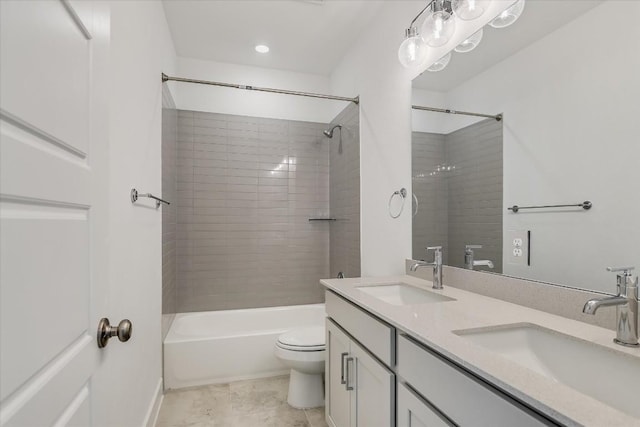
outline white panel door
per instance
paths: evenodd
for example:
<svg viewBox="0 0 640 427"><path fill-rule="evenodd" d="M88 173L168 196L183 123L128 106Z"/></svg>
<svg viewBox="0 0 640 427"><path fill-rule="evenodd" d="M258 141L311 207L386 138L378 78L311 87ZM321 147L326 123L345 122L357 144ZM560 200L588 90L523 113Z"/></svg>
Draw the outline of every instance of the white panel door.
<svg viewBox="0 0 640 427"><path fill-rule="evenodd" d="M0 1L0 377L0 426L91 426L91 396L97 385L91 379L101 365L104 351L96 347L96 328L108 294L106 247L108 114L109 5L94 2L58 0L24 1Z"/></svg>

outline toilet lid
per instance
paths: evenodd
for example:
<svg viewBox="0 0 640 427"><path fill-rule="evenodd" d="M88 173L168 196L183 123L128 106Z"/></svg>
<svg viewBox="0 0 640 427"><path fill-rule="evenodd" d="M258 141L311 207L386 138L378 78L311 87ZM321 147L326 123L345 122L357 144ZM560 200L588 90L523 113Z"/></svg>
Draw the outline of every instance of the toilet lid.
<svg viewBox="0 0 640 427"><path fill-rule="evenodd" d="M321 326L322 327L310 327L293 329L286 332L279 336L278 341L278 345L283 348L299 351L314 351L323 350L325 347L325 328Z"/></svg>

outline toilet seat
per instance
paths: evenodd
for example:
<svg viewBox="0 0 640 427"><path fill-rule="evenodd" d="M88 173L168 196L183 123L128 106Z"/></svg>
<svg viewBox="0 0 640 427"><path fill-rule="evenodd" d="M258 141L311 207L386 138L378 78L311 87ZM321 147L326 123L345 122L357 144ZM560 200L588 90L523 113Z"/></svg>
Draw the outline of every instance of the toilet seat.
<svg viewBox="0 0 640 427"><path fill-rule="evenodd" d="M313 327L299 328L288 331L280 335L276 344L280 348L292 351L305 352L313 352L325 350L325 328L323 327Z"/></svg>

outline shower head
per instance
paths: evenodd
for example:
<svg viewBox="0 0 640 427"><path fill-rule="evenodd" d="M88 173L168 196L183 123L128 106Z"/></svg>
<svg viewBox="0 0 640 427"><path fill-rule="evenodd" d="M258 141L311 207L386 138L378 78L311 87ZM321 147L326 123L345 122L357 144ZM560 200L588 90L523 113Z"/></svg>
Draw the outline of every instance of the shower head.
<svg viewBox="0 0 640 427"><path fill-rule="evenodd" d="M342 126L341 124L337 124L330 129L326 130L323 131L323 134L329 138L331 138L333 137L333 133L336 128L342 128Z"/></svg>

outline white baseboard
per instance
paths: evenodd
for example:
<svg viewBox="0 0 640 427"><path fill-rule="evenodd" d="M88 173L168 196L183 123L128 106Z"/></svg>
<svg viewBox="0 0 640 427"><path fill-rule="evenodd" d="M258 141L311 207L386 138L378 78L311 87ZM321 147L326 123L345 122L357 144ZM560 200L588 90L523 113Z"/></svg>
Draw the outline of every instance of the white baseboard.
<svg viewBox="0 0 640 427"><path fill-rule="evenodd" d="M160 377L154 395L150 403L143 425L146 427L154 427L157 421L158 416L162 402L163 398L163 381Z"/></svg>

